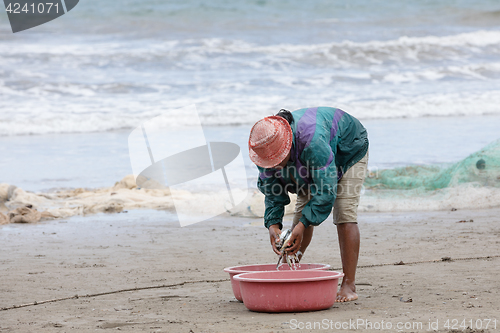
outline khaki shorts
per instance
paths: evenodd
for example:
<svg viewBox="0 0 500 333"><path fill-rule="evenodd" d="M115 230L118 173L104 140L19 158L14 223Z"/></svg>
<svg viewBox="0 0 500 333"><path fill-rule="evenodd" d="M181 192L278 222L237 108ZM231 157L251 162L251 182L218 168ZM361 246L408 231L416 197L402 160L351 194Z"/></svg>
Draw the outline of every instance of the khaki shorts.
<svg viewBox="0 0 500 333"><path fill-rule="evenodd" d="M333 224L352 223L357 223L357 211L359 203L361 191L367 170L368 158L368 151L365 156L345 173L337 185L337 197L334 203L333 210ZM306 190L297 192L297 199L294 212L293 225L294 226L299 223L299 221L302 216L302 210L311 198L311 194Z"/></svg>

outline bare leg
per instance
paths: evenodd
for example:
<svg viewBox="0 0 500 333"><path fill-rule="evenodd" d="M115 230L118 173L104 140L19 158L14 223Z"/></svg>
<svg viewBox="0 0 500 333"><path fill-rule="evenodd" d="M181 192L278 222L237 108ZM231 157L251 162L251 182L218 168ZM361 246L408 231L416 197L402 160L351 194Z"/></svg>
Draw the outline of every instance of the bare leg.
<svg viewBox="0 0 500 333"><path fill-rule="evenodd" d="M344 275L340 289L337 294L336 302L341 302L352 301L358 299L358 295L356 294L355 281L355 276L359 253L360 241L360 235L357 223L344 223L337 225L337 230L340 248L342 264Z"/></svg>

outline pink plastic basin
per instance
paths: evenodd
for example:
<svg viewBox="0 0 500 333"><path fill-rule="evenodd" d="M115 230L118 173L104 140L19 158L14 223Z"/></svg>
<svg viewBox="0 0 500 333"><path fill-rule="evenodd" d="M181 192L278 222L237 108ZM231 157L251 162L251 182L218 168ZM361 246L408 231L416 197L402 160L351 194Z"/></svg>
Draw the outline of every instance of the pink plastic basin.
<svg viewBox="0 0 500 333"><path fill-rule="evenodd" d="M330 308L334 304L336 297L339 278L343 276L343 273L331 271L309 270L304 270L300 271L277 271L245 273L235 276L234 279L240 283L241 294L245 305L250 311L265 312L297 312L321 310Z"/></svg>
<svg viewBox="0 0 500 333"><path fill-rule="evenodd" d="M233 293L235 297L238 301L243 302L240 290L240 283L234 280L234 276L239 274L251 272L266 271L276 271L276 264L258 264L254 265L250 265L229 267L224 269L225 272L229 273L232 287ZM330 265L313 263L307 264L301 263L297 270L327 270L331 267ZM280 271L287 271L291 268L286 264L281 264L279 268Z"/></svg>

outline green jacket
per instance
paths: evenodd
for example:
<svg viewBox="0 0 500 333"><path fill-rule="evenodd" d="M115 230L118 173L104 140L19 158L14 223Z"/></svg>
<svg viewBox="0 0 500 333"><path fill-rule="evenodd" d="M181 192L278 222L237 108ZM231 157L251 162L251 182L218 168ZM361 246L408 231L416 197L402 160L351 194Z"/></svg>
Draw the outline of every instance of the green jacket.
<svg viewBox="0 0 500 333"><path fill-rule="evenodd" d="M267 228L274 224L280 224L281 230L284 213L284 206L291 202L287 192L296 193L302 187L308 188L313 196L302 211L302 216L300 220L306 227L310 225L320 225L330 214L336 197L337 183L348 169L364 157L368 150L368 140L366 130L356 118L339 109L328 107L315 107L297 110L292 112L294 120L291 125L293 136L293 140L290 159L286 167L280 171L273 168L266 169L258 167L260 173L257 185L259 189L265 196L265 211L264 220Z"/></svg>

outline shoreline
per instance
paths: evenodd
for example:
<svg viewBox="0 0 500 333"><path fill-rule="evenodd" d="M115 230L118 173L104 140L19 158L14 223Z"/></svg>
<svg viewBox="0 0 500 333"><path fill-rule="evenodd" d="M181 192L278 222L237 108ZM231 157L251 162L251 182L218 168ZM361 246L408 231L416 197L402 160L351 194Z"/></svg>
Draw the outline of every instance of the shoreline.
<svg viewBox="0 0 500 333"><path fill-rule="evenodd" d="M95 189L111 186L132 172L130 162L128 147L128 129L107 132L33 135L34 136L0 136L0 151L10 158L0 161L3 171L3 178L0 183L7 183L32 192L45 192L51 189L75 189L80 188ZM369 132L370 148L369 168L379 170L412 165L437 165L455 163L480 150L498 138L497 125L500 115L472 116L428 117L361 120ZM247 148L250 126L222 126L216 127L203 125L207 141L228 141L238 144L244 152ZM248 153L243 154L247 171L247 177L252 180L256 179L258 172L248 158ZM466 129L470 138L465 143L458 134ZM423 138L421 128L427 128ZM178 140L189 139L189 132L185 137Z"/></svg>
<svg viewBox="0 0 500 333"><path fill-rule="evenodd" d="M0 226L0 238L4 247L0 259L5 273L0 295L0 308L46 300L127 289L186 283L172 287L123 292L108 295L75 298L0 312L0 332L21 331L53 331L56 327L71 331L116 328L127 331L184 332L293 332L292 323L320 322L324 319L343 322L360 319L376 322L432 322L455 318L481 320L494 317L500 311L500 302L497 279L500 250L499 208L491 209L401 213L360 213L359 218L362 239L357 279L359 298L356 302L336 304L330 309L316 312L289 314L265 314L250 312L233 297L228 277L223 268L237 265L274 262L275 258L268 243L268 234L264 227L255 227L262 219L221 217L182 228L175 222L167 222L163 212L132 211L127 214L76 217L27 225ZM336 231L329 218L317 230L303 262L327 263L336 269L341 267ZM438 331L449 332L442 325ZM406 265L393 265L401 261ZM443 262L444 256L452 259ZM358 328L354 331L371 331ZM428 332L424 329L411 332ZM195 283L189 281L213 281Z"/></svg>

